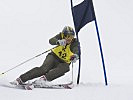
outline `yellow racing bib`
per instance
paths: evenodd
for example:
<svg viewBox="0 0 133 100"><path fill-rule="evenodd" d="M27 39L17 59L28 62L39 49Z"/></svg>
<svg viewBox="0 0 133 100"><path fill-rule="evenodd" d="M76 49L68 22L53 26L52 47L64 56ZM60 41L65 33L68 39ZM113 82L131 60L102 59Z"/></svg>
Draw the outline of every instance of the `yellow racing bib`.
<svg viewBox="0 0 133 100"><path fill-rule="evenodd" d="M59 46L56 48L52 49L53 52L61 59L67 63L70 63L70 58L73 54L70 49L70 45L65 45L67 46Z"/></svg>

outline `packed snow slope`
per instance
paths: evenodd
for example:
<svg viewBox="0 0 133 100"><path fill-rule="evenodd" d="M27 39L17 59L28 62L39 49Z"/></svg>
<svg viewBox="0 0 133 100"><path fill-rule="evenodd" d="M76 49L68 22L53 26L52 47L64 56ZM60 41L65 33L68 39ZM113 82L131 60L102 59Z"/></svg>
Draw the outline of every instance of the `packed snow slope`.
<svg viewBox="0 0 133 100"><path fill-rule="evenodd" d="M105 65L107 73L108 85L109 86L105 86L102 65L96 31L94 22L87 24L79 33L79 37L81 44L82 59L81 60L81 73L80 84L76 86L76 81L78 69L78 61L74 66L74 70L73 79L75 87L69 90L61 89L35 89L32 91L25 91L23 90L4 87L2 85L17 78L21 74L29 70L34 67L39 66L42 64L47 54L47 53L23 65L0 76L0 100L47 100L45 99L52 100L133 100L133 77L133 51L133 45L132 47L133 39L133 28L132 30L133 22L132 18L133 18L132 8L133 1L129 0L128 1L122 0L93 0L95 12L98 23L105 61ZM49 39L61 31L64 26L68 25L73 27L73 22L70 5L70 0L12 0L1 0L0 3L0 73L2 73L26 60L39 54L53 47L48 43ZM66 83L72 81L72 70L64 76L58 79L53 81L53 83ZM73 0L74 5L80 3L82 0Z"/></svg>

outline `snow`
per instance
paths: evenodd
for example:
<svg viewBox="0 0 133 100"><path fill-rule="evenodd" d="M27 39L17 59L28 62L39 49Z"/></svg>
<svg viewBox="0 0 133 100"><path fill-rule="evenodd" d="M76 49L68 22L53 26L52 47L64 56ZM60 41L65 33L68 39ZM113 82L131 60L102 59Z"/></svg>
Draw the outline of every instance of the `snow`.
<svg viewBox="0 0 133 100"><path fill-rule="evenodd" d="M7 88L2 86L2 84L6 84L8 81L12 81L18 77L21 74L29 70L34 67L41 65L47 54L45 54L19 67L0 76L0 100L40 100L44 99L53 100L113 100L133 100L132 89L133 91L133 66L133 61L132 63L133 55L133 49L132 45L133 39L132 40L133 35L132 24L133 20L131 20L133 16L132 7L133 1L129 0L128 1L120 0L93 0L96 15L98 23L105 61L105 65L107 73L108 82L109 86L105 86L101 59L100 54L95 26L94 22L88 24L83 28L81 30L79 34L81 44L82 56L80 85L76 85L76 81L78 66L78 61L74 66L74 70L73 79L75 87L69 90L61 89L35 89L32 91L26 91L18 89ZM0 3L0 67L0 73L4 72L28 59L33 57L53 47L48 43L48 39L52 37L62 30L65 25L73 26L73 24L69 0L44 0L25 0L21 1L15 0L1 0ZM70 71L64 76L58 79L53 81L53 83L64 83L72 81L72 72ZM83 0L74 0L74 4L77 4Z"/></svg>

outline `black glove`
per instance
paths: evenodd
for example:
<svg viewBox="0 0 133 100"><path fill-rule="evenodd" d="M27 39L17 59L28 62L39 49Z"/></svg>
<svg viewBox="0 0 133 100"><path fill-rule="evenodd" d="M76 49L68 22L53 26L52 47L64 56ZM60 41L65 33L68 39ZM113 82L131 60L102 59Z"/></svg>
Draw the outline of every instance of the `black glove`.
<svg viewBox="0 0 133 100"><path fill-rule="evenodd" d="M77 54L73 54L70 58L71 62L74 63L79 59L79 56Z"/></svg>

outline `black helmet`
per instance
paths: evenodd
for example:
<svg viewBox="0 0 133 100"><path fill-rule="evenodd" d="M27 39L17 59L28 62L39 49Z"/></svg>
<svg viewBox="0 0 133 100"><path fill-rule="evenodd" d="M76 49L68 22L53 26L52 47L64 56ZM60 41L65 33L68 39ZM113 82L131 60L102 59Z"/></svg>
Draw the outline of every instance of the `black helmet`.
<svg viewBox="0 0 133 100"><path fill-rule="evenodd" d="M73 35L74 37L75 33L72 27L68 26L65 26L62 31L63 34L67 36L68 35Z"/></svg>

